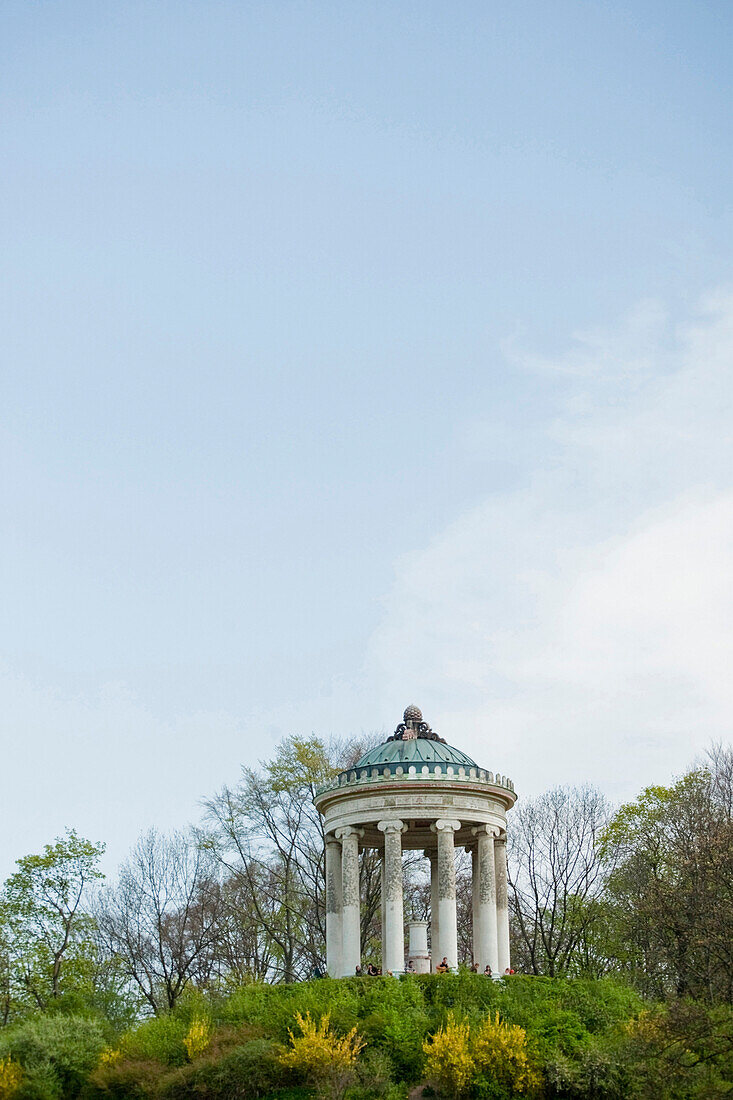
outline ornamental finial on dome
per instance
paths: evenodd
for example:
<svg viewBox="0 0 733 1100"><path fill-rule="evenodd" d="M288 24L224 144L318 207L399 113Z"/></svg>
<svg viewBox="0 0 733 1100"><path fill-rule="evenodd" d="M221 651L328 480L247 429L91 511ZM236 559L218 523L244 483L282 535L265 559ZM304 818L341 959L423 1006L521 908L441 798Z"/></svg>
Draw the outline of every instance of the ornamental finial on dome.
<svg viewBox="0 0 733 1100"><path fill-rule="evenodd" d="M393 736L387 739L388 741L399 740L412 740L421 739L437 741L444 743L446 741L433 732L428 723L424 721L421 709L414 705L409 705L405 710L403 716L403 722L398 725Z"/></svg>

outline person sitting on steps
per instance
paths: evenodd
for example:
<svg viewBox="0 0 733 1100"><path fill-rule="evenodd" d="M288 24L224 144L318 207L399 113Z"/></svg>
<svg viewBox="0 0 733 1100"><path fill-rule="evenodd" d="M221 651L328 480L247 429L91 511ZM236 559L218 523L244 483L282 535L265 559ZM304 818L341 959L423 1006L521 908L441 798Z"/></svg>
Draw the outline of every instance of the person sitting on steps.
<svg viewBox="0 0 733 1100"><path fill-rule="evenodd" d="M450 969L447 958L448 957L444 956L441 962L436 966L436 972L443 974L448 973Z"/></svg>

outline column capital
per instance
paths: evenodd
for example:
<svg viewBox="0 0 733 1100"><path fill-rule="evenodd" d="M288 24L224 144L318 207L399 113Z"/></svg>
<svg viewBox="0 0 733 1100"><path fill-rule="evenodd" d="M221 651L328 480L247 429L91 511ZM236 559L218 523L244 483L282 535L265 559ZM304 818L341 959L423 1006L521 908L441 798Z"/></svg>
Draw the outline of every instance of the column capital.
<svg viewBox="0 0 733 1100"><path fill-rule="evenodd" d="M456 820L446 819L437 819L430 827L433 832L449 832L453 833L458 831L461 827L461 822Z"/></svg>
<svg viewBox="0 0 733 1100"><path fill-rule="evenodd" d="M364 829L360 829L352 826L345 826L335 830L335 837L341 841L351 836L356 836L359 838L363 837L364 833Z"/></svg>
<svg viewBox="0 0 733 1100"><path fill-rule="evenodd" d="M484 835L490 836L496 839L500 837L501 833L500 827L487 824L483 824L483 825L472 827L471 831L475 836Z"/></svg>
<svg viewBox="0 0 733 1100"><path fill-rule="evenodd" d="M378 830L385 833L393 831L403 833L407 831L408 827L406 823L400 819L387 819L377 823Z"/></svg>
<svg viewBox="0 0 733 1100"><path fill-rule="evenodd" d="M334 835L330 834L327 834L324 839L326 846L336 846L341 847L341 840Z"/></svg>

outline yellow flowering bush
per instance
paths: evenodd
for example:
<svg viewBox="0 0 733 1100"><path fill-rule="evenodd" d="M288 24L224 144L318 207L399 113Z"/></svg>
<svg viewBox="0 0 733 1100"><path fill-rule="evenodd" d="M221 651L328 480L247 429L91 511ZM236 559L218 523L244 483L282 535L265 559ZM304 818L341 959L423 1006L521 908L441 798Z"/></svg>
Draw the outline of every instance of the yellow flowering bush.
<svg viewBox="0 0 733 1100"><path fill-rule="evenodd" d="M470 1036L468 1023L464 1021L458 1022L450 1013L444 1027L440 1028L436 1034L423 1043L423 1049L427 1056L426 1063L426 1074L440 1096L455 1098L463 1096L468 1092L473 1080L475 1072L474 1060L470 1047Z"/></svg>
<svg viewBox="0 0 733 1100"><path fill-rule="evenodd" d="M0 1100L10 1100L19 1087L22 1077L22 1069L20 1065L12 1060L13 1059L10 1056L0 1059Z"/></svg>
<svg viewBox="0 0 733 1100"><path fill-rule="evenodd" d="M439 1096L456 1100L469 1094L499 1096L531 1095L539 1091L543 1079L528 1053L526 1032L523 1028L503 1022L497 1013L493 1018L490 1014L472 1033L468 1021L456 1021L451 1013L446 1022L432 1038L423 1042L423 1049L427 1056L425 1072Z"/></svg>
<svg viewBox="0 0 733 1100"><path fill-rule="evenodd" d="M510 1095L516 1094L523 1095L530 1094L538 1090L541 1084L541 1075L532 1062L527 1049L527 1038L525 1029L517 1025L511 1025L501 1020L497 1011L494 1017L490 1014L479 1026L473 1037L472 1048L476 1071L502 1088Z"/></svg>
<svg viewBox="0 0 733 1100"><path fill-rule="evenodd" d="M319 1023L312 1019L309 1011L304 1016L297 1012L295 1019L301 1034L297 1035L290 1029L289 1033L291 1046L280 1055L281 1064L295 1073L316 1090L319 1096L333 1098L341 1096L354 1077L356 1062L365 1042L358 1034L356 1026L344 1036L339 1035L330 1028L330 1014L324 1014Z"/></svg>
<svg viewBox="0 0 733 1100"><path fill-rule="evenodd" d="M98 1060L100 1065L112 1065L118 1062L122 1056L122 1051L108 1047L103 1049Z"/></svg>
<svg viewBox="0 0 733 1100"><path fill-rule="evenodd" d="M664 1018L658 1009L652 1010L644 1009L639 1012L637 1017L625 1022L622 1029L630 1038L651 1044L655 1044L663 1041L665 1035L664 1024Z"/></svg>
<svg viewBox="0 0 733 1100"><path fill-rule="evenodd" d="M186 1035L183 1040L183 1043L187 1053L189 1061L193 1062L195 1058L199 1057L205 1051L209 1045L211 1037L209 1022L205 1019L197 1016L193 1018L192 1022Z"/></svg>

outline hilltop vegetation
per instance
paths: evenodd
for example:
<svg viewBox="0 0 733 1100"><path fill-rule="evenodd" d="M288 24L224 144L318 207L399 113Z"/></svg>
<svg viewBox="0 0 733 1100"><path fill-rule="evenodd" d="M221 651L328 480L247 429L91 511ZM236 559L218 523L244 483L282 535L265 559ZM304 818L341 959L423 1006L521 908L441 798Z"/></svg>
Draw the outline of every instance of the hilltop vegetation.
<svg viewBox="0 0 733 1100"><path fill-rule="evenodd" d="M644 1003L637 992L613 980L580 980L518 976L495 982L465 971L447 976L407 976L403 978L322 980L288 985L250 984L223 998L189 995L171 1012L141 1022L117 1036L95 1018L45 1015L16 1025L0 1033L0 1097L7 1100L251 1100L267 1096L337 1098L345 1094L349 1100L405 1100L411 1087L429 1081L439 1096L502 1100L517 1096L580 1100L668 1100L725 1096L733 1079L733 1018L729 1009L706 1010L689 1002L671 1008Z"/></svg>

